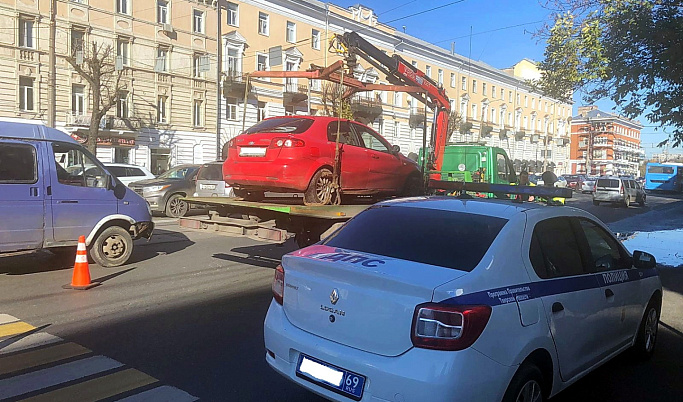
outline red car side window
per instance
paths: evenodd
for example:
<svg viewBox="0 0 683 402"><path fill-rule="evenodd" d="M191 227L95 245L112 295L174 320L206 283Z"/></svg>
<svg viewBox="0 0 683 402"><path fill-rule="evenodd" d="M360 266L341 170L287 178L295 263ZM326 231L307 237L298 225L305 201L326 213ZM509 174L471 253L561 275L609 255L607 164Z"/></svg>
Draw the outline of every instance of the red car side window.
<svg viewBox="0 0 683 402"><path fill-rule="evenodd" d="M328 124L327 135L328 141L332 142L336 142L337 132L339 130L339 142L342 144L346 144L356 146L360 146L358 139L355 134L351 130L348 121L333 121Z"/></svg>

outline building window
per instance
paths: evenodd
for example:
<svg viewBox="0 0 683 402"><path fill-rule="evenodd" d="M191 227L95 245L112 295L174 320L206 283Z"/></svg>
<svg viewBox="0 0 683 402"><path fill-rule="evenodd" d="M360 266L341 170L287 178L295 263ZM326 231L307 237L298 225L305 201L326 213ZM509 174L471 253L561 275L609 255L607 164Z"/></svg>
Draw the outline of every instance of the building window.
<svg viewBox="0 0 683 402"><path fill-rule="evenodd" d="M418 65L417 61L413 60L412 59L411 64L412 66L416 68L418 67Z"/></svg>
<svg viewBox="0 0 683 402"><path fill-rule="evenodd" d="M83 31L72 29L71 32L71 54L74 55L76 51L81 51L83 50L84 38L85 33Z"/></svg>
<svg viewBox="0 0 683 402"><path fill-rule="evenodd" d="M168 56L169 50L166 48L159 47L157 51L157 54L155 70L157 72L164 72L168 71Z"/></svg>
<svg viewBox="0 0 683 402"><path fill-rule="evenodd" d="M311 41L311 45L313 49L320 50L320 31L316 30L317 29L312 29Z"/></svg>
<svg viewBox="0 0 683 402"><path fill-rule="evenodd" d="M130 10L129 9L129 0L118 0L116 1L117 7L117 13L125 14L129 14Z"/></svg>
<svg viewBox="0 0 683 402"><path fill-rule="evenodd" d="M534 109L536 108L536 102L535 98L532 98L531 101L531 108Z"/></svg>
<svg viewBox="0 0 683 402"><path fill-rule="evenodd" d="M495 108L491 108L490 118L490 122L494 124L496 123L496 110Z"/></svg>
<svg viewBox="0 0 683 402"><path fill-rule="evenodd" d="M528 96L525 95L524 100L524 107L528 107L529 106L528 101Z"/></svg>
<svg viewBox="0 0 683 402"><path fill-rule="evenodd" d="M511 103L512 103L513 99L513 93L512 91L508 91L508 102Z"/></svg>
<svg viewBox="0 0 683 402"><path fill-rule="evenodd" d="M548 101L544 102L544 106L546 114L548 111L548 102L546 102Z"/></svg>
<svg viewBox="0 0 683 402"><path fill-rule="evenodd" d="M257 54L257 71L268 71L269 67L268 55L264 54Z"/></svg>
<svg viewBox="0 0 683 402"><path fill-rule="evenodd" d="M442 69L438 69L438 83L443 86L443 83L444 73Z"/></svg>
<svg viewBox="0 0 683 402"><path fill-rule="evenodd" d="M117 42L117 56L121 61L122 65L127 66L129 66L129 43L127 40L123 39L118 39Z"/></svg>
<svg viewBox="0 0 683 402"><path fill-rule="evenodd" d="M471 113L472 119L476 120L477 116L477 106L476 104L472 104L471 107Z"/></svg>
<svg viewBox="0 0 683 402"><path fill-rule="evenodd" d="M25 111L34 111L34 79L27 77L20 77L19 84L20 91L19 96L19 106L20 110Z"/></svg>
<svg viewBox="0 0 683 402"><path fill-rule="evenodd" d="M199 10L193 10L193 30L195 33L199 33L203 34L205 32L204 21L204 12Z"/></svg>
<svg viewBox="0 0 683 402"><path fill-rule="evenodd" d="M505 90L502 87L500 90L500 99L504 101L505 98L504 93Z"/></svg>
<svg viewBox="0 0 683 402"><path fill-rule="evenodd" d="M402 94L399 92L395 92L394 95L394 105L397 106L402 106Z"/></svg>
<svg viewBox="0 0 683 402"><path fill-rule="evenodd" d="M21 18L19 22L19 46L25 48L35 48L34 33L34 20L23 18Z"/></svg>
<svg viewBox="0 0 683 402"><path fill-rule="evenodd" d="M197 54L193 55L193 77L196 78L204 78L203 67L204 56L200 54Z"/></svg>
<svg viewBox="0 0 683 402"><path fill-rule="evenodd" d="M259 14L258 33L264 35L268 36L269 34L269 15L265 13L261 12L259 12Z"/></svg>
<svg viewBox="0 0 683 402"><path fill-rule="evenodd" d="M237 27L239 24L239 8L238 4L228 2L227 5L227 21L228 25L229 25Z"/></svg>
<svg viewBox="0 0 683 402"><path fill-rule="evenodd" d="M472 80L472 91L473 93L477 93L477 80Z"/></svg>
<svg viewBox="0 0 683 402"><path fill-rule="evenodd" d="M460 109L460 115L461 119L465 120L467 117L467 100L463 99L461 100Z"/></svg>
<svg viewBox="0 0 683 402"><path fill-rule="evenodd" d="M72 87L72 115L85 115L85 99L84 95L85 91L85 87L82 85L73 84Z"/></svg>
<svg viewBox="0 0 683 402"><path fill-rule="evenodd" d="M159 0L157 2L157 23L165 24L169 23L169 5L167 1Z"/></svg>
<svg viewBox="0 0 683 402"><path fill-rule="evenodd" d="M127 91L120 91L118 94L116 112L116 116L120 118L125 118L129 117L129 102L128 97L129 95Z"/></svg>
<svg viewBox="0 0 683 402"><path fill-rule="evenodd" d="M496 86L492 86L491 89L491 96L494 100L495 99L497 95L496 94Z"/></svg>
<svg viewBox="0 0 683 402"><path fill-rule="evenodd" d="M158 123L168 123L167 107L168 101L168 97L166 96L160 96L162 95L158 96L157 111L157 119Z"/></svg>
<svg viewBox="0 0 683 402"><path fill-rule="evenodd" d="M267 118L267 104L266 102L258 101L257 108L257 121L261 121Z"/></svg>
<svg viewBox="0 0 683 402"><path fill-rule="evenodd" d="M483 96L487 96L487 85L486 83L482 83L482 92Z"/></svg>
<svg viewBox="0 0 683 402"><path fill-rule="evenodd" d="M230 76L236 76L241 75L241 64L240 49L232 47L228 47L226 55L226 69L225 67L226 73Z"/></svg>
<svg viewBox="0 0 683 402"><path fill-rule="evenodd" d="M296 42L296 26L295 22L287 21L286 26L286 41L292 43Z"/></svg>
<svg viewBox="0 0 683 402"><path fill-rule="evenodd" d="M465 77L461 77L461 90L466 91L467 89L467 78Z"/></svg>
<svg viewBox="0 0 683 402"><path fill-rule="evenodd" d="M525 130L528 130L529 128L528 122L528 118L527 116L523 116L523 126Z"/></svg>
<svg viewBox="0 0 683 402"><path fill-rule="evenodd" d="M193 104L193 125L196 127L201 127L203 122L203 101L199 100L195 100Z"/></svg>
<svg viewBox="0 0 683 402"><path fill-rule="evenodd" d="M238 119L237 114L237 109L238 105L237 102L237 98L232 97L228 97L227 99L226 97L226 119L229 120L235 121Z"/></svg>
<svg viewBox="0 0 683 402"><path fill-rule="evenodd" d="M453 89L455 87L456 83L456 77L455 73L451 73L450 76L450 85Z"/></svg>
<svg viewBox="0 0 683 402"><path fill-rule="evenodd" d="M431 78L432 73L432 69L430 65L429 67L428 64L425 68L425 74L426 76Z"/></svg>

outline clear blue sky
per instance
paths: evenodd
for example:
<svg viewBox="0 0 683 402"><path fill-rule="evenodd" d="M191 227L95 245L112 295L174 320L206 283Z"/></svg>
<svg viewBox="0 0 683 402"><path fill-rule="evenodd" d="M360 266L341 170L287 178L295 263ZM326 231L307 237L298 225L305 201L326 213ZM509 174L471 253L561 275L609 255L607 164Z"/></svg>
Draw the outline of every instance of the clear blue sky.
<svg viewBox="0 0 683 402"><path fill-rule="evenodd" d="M373 9L381 22L392 26L400 30L405 26L405 32L450 50L451 42L455 42L455 49L457 53L489 64L497 68L505 68L511 66L523 58L542 61L545 44L532 35L545 21L549 21L552 11L542 7L546 0L467 0L430 12L392 22L389 22L422 11L450 3L456 0L362 0L361 4ZM663 150L653 147L668 136L661 129L657 131L643 116L639 120L644 126L641 139L648 156ZM612 111L613 104L608 101L596 102L600 108L606 111ZM343 0L335 0L335 4L346 7L359 3L359 1ZM575 103L573 111L576 116L577 107L582 104L579 93L574 96ZM470 50L470 28L472 33ZM682 153L680 148L674 152Z"/></svg>

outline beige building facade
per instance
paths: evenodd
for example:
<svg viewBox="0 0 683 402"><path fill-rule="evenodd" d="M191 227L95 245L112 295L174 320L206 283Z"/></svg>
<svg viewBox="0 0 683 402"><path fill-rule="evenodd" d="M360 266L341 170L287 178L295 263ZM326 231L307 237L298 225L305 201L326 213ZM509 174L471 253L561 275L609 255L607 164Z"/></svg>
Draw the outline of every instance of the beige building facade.
<svg viewBox="0 0 683 402"><path fill-rule="evenodd" d="M259 70L307 70L311 65L327 66L341 57L328 51L328 43L334 34L354 30L389 55L398 54L444 87L454 110L464 122L450 136L452 142L480 142L504 148L518 169L539 171L549 167L560 173L568 172L567 167L571 105L541 96L526 85L528 79L539 76L534 63L526 59L506 71L469 59L382 24L372 10L361 5L345 8L313 0L254 0L221 2L221 34L218 42L217 10L214 2L179 0L57 0L57 127L76 136L88 127L91 102L88 85L65 61L78 43L111 45L116 51L116 61L124 71L122 98L110 112L102 127L98 156L101 160L136 163L158 171L177 164L215 160L217 147L263 118L288 114L329 114L329 101L323 94L328 83L301 79L248 79L246 74ZM0 118L47 122L50 4L34 0L0 0ZM369 124L393 144L399 145L404 154L417 153L422 145L425 107L406 93L376 92L355 95L351 108L357 118ZM387 79L361 59L353 75L366 82L388 83ZM220 143L216 144L217 45L222 51L221 73ZM427 133L431 128L432 113L428 110Z"/></svg>

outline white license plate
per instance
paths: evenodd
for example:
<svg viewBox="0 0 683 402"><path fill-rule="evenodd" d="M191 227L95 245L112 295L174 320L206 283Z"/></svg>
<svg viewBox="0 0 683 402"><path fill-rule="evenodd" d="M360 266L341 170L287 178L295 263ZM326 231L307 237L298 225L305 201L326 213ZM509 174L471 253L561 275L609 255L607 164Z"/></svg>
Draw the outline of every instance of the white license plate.
<svg viewBox="0 0 683 402"><path fill-rule="evenodd" d="M214 190L216 189L216 185L214 184L200 184L200 189L205 190Z"/></svg>
<svg viewBox="0 0 683 402"><path fill-rule="evenodd" d="M261 147L241 147L239 153L240 156L265 156L267 148Z"/></svg>
<svg viewBox="0 0 683 402"><path fill-rule="evenodd" d="M363 390L366 378L361 375L319 360L301 353L297 367L297 376L301 376L326 388L351 398L358 401L362 398Z"/></svg>

